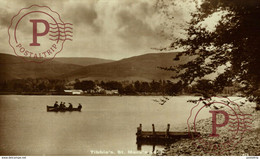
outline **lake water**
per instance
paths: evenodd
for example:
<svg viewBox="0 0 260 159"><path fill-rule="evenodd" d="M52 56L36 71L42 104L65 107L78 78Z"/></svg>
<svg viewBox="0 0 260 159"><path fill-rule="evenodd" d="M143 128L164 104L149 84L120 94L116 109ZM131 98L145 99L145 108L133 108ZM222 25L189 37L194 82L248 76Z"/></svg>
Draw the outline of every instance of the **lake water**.
<svg viewBox="0 0 260 159"><path fill-rule="evenodd" d="M189 112L191 108L195 104L187 103L187 99L198 99L198 97L186 97L188 96L172 97L164 106L152 101L161 97L144 96L53 96L31 96L9 95L1 95L0 100L0 155L57 155L61 156L68 155L151 155L152 146L143 146L141 151L137 151L136 138L136 129L140 122L143 126L143 130L152 130L151 124L155 124L155 129L163 131L166 130L166 124L171 123L171 131L175 130L179 126L185 127ZM76 107L80 102L83 105L82 112L46 112L46 105L53 105L56 100L58 101L70 102ZM155 149L161 149L164 147L156 146Z"/></svg>

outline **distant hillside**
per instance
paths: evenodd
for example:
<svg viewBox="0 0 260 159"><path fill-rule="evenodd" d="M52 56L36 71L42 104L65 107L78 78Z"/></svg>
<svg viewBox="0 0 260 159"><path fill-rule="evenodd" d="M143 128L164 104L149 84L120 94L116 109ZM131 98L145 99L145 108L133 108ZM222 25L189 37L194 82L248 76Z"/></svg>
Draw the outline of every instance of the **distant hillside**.
<svg viewBox="0 0 260 159"><path fill-rule="evenodd" d="M123 81L127 80L130 81L134 81L138 80L143 81L147 81L165 79L169 79L173 74L173 72L162 70L157 67L167 67L180 64L186 62L191 59L187 57L183 58L179 61L175 61L173 60L177 53L152 53L133 57L124 59L117 61L107 60L92 58L56 58L53 60L47 61L43 63L34 63L25 61L19 57L12 55L4 54L0 53L0 80L16 79L35 78L53 78L73 80L78 79L100 80L109 81L107 80ZM97 64L101 62L104 63Z"/></svg>
<svg viewBox="0 0 260 159"><path fill-rule="evenodd" d="M125 80L132 81L138 80L147 81L165 79L169 79L174 74L171 72L159 69L158 66L167 67L179 64L189 60L189 57L183 58L179 61L175 61L173 60L177 53L150 53L152 54L147 54L124 59L118 61L102 64L92 65L80 68L74 71L62 75L62 78L67 78L65 79L73 80L77 78L79 79L98 80L114 80L121 81Z"/></svg>
<svg viewBox="0 0 260 159"><path fill-rule="evenodd" d="M12 55L4 54L0 53L0 68L1 66L0 73L0 80L16 79L33 78L55 78L58 76L62 75L63 73L67 73L79 68L83 66L81 66L72 64L65 64L60 62L54 61L49 61L42 63L38 63L28 62L24 60L19 57Z"/></svg>
<svg viewBox="0 0 260 159"><path fill-rule="evenodd" d="M38 63L28 62L16 56L2 53L0 53L0 80L18 79L33 78L58 78L63 74L65 74L78 69L82 67L87 65L105 63L113 61L111 60L106 60L95 58L56 58L53 60L47 61L42 63Z"/></svg>
<svg viewBox="0 0 260 159"><path fill-rule="evenodd" d="M58 57L52 60L62 63L71 64L73 64L83 66L85 66L97 64L106 63L113 62L113 60L110 60L97 58L79 57L70 57L60 58Z"/></svg>

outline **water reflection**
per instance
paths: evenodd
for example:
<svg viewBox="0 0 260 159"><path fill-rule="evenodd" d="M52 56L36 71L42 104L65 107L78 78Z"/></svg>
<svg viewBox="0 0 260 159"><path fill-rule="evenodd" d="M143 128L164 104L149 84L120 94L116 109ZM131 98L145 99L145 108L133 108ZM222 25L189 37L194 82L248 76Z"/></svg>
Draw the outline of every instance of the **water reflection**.
<svg viewBox="0 0 260 159"><path fill-rule="evenodd" d="M152 155L142 152L150 152L154 149L163 149L165 145L157 145L145 143L141 143L141 149L137 150L136 146L136 127L141 123L144 125L143 130L151 130L151 123L156 124L156 130L166 131L165 124L170 123L173 129L181 122L186 123L188 113L190 109L190 105L186 101L191 97L174 97L171 103L161 106L152 101L157 97L147 97L127 96L123 97L77 96L29 96L12 95L8 96L0 96L0 148L0 155L56 155L62 156L71 155L103 155L101 154L94 154L90 152L112 152L108 155ZM46 105L51 105L55 100L74 103L81 103L83 107L81 112L76 111L70 112L46 112ZM139 151L141 154L130 153Z"/></svg>

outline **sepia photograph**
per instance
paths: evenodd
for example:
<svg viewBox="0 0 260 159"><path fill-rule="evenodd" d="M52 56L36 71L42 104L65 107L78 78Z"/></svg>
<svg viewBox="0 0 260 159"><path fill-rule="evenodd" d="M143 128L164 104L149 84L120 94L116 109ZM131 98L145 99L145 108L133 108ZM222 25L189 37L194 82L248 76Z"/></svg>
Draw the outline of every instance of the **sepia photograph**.
<svg viewBox="0 0 260 159"><path fill-rule="evenodd" d="M242 156L247 159L258 159L260 155L260 0L55 0L0 0L0 7L0 155L2 159L11 159L15 156L21 159L32 156L66 157L93 156L130 156L134 157L187 156L191 157L206 156L218 157L225 156Z"/></svg>

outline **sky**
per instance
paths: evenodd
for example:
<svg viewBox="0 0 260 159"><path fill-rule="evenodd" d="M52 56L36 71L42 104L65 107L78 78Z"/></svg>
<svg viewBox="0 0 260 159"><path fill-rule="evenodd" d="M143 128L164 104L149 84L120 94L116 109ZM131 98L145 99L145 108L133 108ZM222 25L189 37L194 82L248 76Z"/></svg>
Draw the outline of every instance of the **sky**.
<svg viewBox="0 0 260 159"><path fill-rule="evenodd" d="M20 9L24 7L28 7L34 4L50 6L49 7L61 15L61 19L65 22L73 24L73 41L65 41L64 48L57 56L60 57L92 57L118 60L124 58L135 56L147 53L158 52L158 51L152 48L160 48L165 47L171 42L164 37L161 32L165 28L164 23L164 19L155 6L157 0L58 0L54 1L46 0L42 1L38 0L0 0L0 52L15 55L8 43L8 30L12 17L17 14ZM190 17L189 12L192 8L184 2L186 0L176 0L178 5L172 8L171 12L174 16L174 19L172 23L182 23ZM177 35L180 31L176 26L175 30L170 30Z"/></svg>

